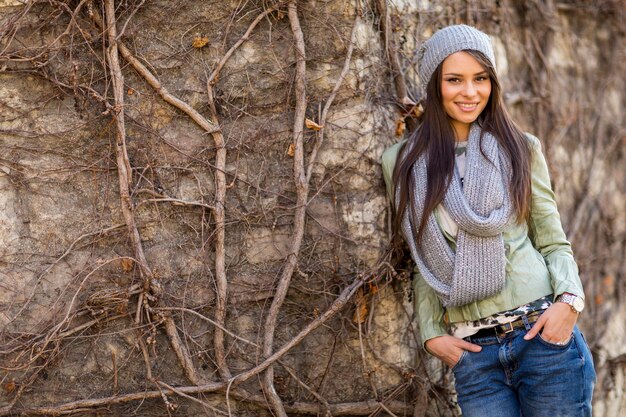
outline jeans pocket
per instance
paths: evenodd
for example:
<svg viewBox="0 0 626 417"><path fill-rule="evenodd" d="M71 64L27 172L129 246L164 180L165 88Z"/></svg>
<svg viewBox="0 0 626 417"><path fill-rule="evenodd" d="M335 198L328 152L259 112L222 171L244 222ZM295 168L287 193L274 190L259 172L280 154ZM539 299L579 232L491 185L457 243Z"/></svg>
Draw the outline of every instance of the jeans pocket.
<svg viewBox="0 0 626 417"><path fill-rule="evenodd" d="M558 344L545 340L541 335L541 333L538 333L535 338L540 343L545 346L549 347L553 349L562 350L569 348L572 343L574 339L574 335L572 334L571 333L567 342L563 344Z"/></svg>
<svg viewBox="0 0 626 417"><path fill-rule="evenodd" d="M450 369L454 372L458 369L462 362L468 354L468 350L464 350L461 355L457 363Z"/></svg>

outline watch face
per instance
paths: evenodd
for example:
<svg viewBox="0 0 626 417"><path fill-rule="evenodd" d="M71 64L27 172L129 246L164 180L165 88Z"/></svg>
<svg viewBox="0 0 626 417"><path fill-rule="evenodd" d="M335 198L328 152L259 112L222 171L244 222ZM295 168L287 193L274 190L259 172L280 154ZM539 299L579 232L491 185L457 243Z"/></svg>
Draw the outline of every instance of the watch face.
<svg viewBox="0 0 626 417"><path fill-rule="evenodd" d="M572 304L573 308L578 312L581 312L584 308L584 301L579 297L575 297Z"/></svg>

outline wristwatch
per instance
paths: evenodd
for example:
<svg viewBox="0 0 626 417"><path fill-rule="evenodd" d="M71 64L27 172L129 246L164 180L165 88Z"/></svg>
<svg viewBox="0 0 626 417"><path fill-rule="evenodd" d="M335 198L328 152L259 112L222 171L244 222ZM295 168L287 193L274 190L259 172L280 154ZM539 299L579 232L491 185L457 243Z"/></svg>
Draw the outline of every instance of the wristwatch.
<svg viewBox="0 0 626 417"><path fill-rule="evenodd" d="M579 313L583 312L584 306L584 300L580 297L576 295L568 293L565 293L560 295L556 298L555 302L562 302L568 304L574 312Z"/></svg>

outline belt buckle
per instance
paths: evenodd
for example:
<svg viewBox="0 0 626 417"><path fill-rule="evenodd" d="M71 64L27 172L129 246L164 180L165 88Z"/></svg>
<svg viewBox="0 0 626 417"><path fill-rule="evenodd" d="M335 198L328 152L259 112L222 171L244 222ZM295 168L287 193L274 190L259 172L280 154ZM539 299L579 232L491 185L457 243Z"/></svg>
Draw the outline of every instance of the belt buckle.
<svg viewBox="0 0 626 417"><path fill-rule="evenodd" d="M501 325L502 332L505 334L511 333L511 332L515 330L514 326L513 326L512 322L508 322L510 323L505 323Z"/></svg>

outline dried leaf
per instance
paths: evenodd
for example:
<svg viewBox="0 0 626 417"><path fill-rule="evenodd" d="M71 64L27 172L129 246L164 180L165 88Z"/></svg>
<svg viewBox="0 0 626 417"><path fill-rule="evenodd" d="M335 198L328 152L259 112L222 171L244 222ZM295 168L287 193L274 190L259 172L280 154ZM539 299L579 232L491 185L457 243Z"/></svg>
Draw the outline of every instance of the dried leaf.
<svg viewBox="0 0 626 417"><path fill-rule="evenodd" d="M372 295L377 294L379 290L378 285L373 283L369 283L368 287L369 291Z"/></svg>
<svg viewBox="0 0 626 417"><path fill-rule="evenodd" d="M423 113L423 108L421 104L418 104L412 108L411 114L415 117L420 117Z"/></svg>
<svg viewBox="0 0 626 417"><path fill-rule="evenodd" d="M407 116L418 118L423 114L423 108L422 104L414 102L414 101L407 97L400 100L400 108L402 116L406 117Z"/></svg>
<svg viewBox="0 0 626 417"><path fill-rule="evenodd" d="M603 296L600 294L596 294L594 298L595 305L602 305L604 302L604 296Z"/></svg>
<svg viewBox="0 0 626 417"><path fill-rule="evenodd" d="M123 270L124 272L128 272L132 271L134 263L133 260L126 258L125 258L121 260L122 271Z"/></svg>
<svg viewBox="0 0 626 417"><path fill-rule="evenodd" d="M611 275L606 275L602 280L603 285L608 288L612 288L614 286L615 282L615 278Z"/></svg>
<svg viewBox="0 0 626 417"><path fill-rule="evenodd" d="M404 118L400 118L396 120L396 126L395 135L398 137L402 136L404 133L406 129L406 126Z"/></svg>
<svg viewBox="0 0 626 417"><path fill-rule="evenodd" d="M353 322L360 324L364 323L366 319L368 311L367 309L367 305L365 302L361 302L363 303L358 304L353 317Z"/></svg>
<svg viewBox="0 0 626 417"><path fill-rule="evenodd" d="M7 394L10 394L15 391L16 387L16 383L13 381L11 381L4 384L3 387Z"/></svg>
<svg viewBox="0 0 626 417"><path fill-rule="evenodd" d="M116 312L119 314L125 314L128 312L127 305L126 303L119 303L116 308Z"/></svg>
<svg viewBox="0 0 626 417"><path fill-rule="evenodd" d="M293 143L292 142L289 146L287 153L290 157L294 157L295 153L295 147Z"/></svg>
<svg viewBox="0 0 626 417"><path fill-rule="evenodd" d="M205 37L197 36L193 39L192 44L192 46L195 48L201 48L207 45L209 41L208 37Z"/></svg>
<svg viewBox="0 0 626 417"><path fill-rule="evenodd" d="M133 95L135 92L135 90L131 88L130 87L127 91L128 96L129 95Z"/></svg>
<svg viewBox="0 0 626 417"><path fill-rule="evenodd" d="M353 317L353 322L360 324L364 323L366 319L368 312L367 302L367 298L364 293L362 288L360 288L357 293L356 298L356 308Z"/></svg>
<svg viewBox="0 0 626 417"><path fill-rule="evenodd" d="M324 127L307 118L305 120L305 125L306 127L315 131L318 131L322 129Z"/></svg>

